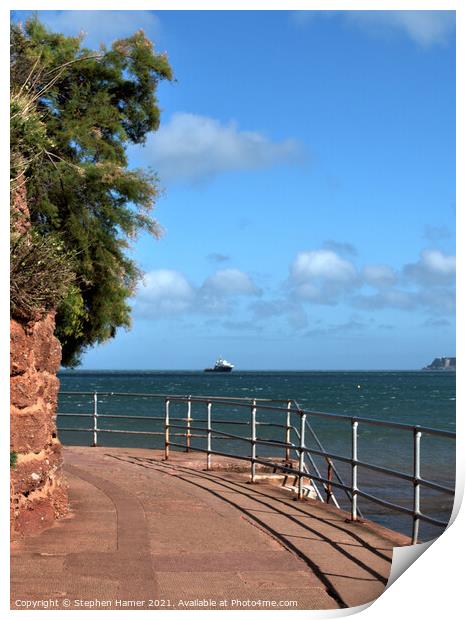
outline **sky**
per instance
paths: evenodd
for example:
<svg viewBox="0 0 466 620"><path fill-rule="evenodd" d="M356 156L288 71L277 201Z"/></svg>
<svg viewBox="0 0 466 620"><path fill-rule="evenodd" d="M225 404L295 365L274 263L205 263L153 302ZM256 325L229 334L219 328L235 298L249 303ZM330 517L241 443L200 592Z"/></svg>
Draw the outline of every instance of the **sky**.
<svg viewBox="0 0 466 620"><path fill-rule="evenodd" d="M158 50L167 52L177 81L160 85L157 94L162 113L159 131L149 136L145 147L130 148L130 165L156 169L163 191L153 212L165 232L160 240L141 235L131 253L146 274L132 302L133 327L83 355L82 369L202 369L223 355L239 370L417 369L431 362L434 357L455 355L455 16L449 11L39 11L39 18L52 29L72 35L84 31L86 47L99 46L143 28ZM15 11L12 18L22 20L29 12Z"/></svg>

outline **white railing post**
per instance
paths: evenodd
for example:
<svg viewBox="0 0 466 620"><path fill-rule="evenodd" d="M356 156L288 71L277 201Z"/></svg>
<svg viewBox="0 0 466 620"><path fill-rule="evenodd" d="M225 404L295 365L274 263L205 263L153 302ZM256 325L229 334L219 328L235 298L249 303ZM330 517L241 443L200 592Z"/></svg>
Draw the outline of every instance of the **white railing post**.
<svg viewBox="0 0 466 620"><path fill-rule="evenodd" d="M191 435L190 431L191 427L191 404L192 406L191 400L191 396L188 396L187 407L187 417L186 438L186 452L189 452L190 448L190 441Z"/></svg>
<svg viewBox="0 0 466 620"><path fill-rule="evenodd" d="M211 435L212 431L211 424L211 415L212 403L208 401L207 408L207 470L210 471L211 469Z"/></svg>
<svg viewBox="0 0 466 620"><path fill-rule="evenodd" d="M304 448L306 447L305 442L305 433L306 415L304 412L300 412L301 417L300 430L300 440L299 463L299 468L298 493L298 499L301 500L303 499L303 485L304 463Z"/></svg>
<svg viewBox="0 0 466 620"><path fill-rule="evenodd" d="M255 482L256 470L256 437L256 401L254 398L251 408L251 477L250 482L253 483Z"/></svg>
<svg viewBox="0 0 466 620"><path fill-rule="evenodd" d="M168 460L169 456L170 434L170 426L169 413L170 401L169 399L165 399L165 459Z"/></svg>
<svg viewBox="0 0 466 620"><path fill-rule="evenodd" d="M98 393L94 392L93 399L93 442L92 446L95 447L98 445L98 419L97 421L98 415L98 399L97 394Z"/></svg>
<svg viewBox="0 0 466 620"><path fill-rule="evenodd" d="M417 544L418 540L419 532L420 496L420 492L421 486L419 482L421 476L420 467L420 444L422 433L415 428L414 431L414 468L413 489L414 493L413 502L413 519L412 540L412 544Z"/></svg>
<svg viewBox="0 0 466 620"><path fill-rule="evenodd" d="M357 521L357 501L358 497L357 493L358 489L358 479L357 481L358 467L357 463L358 457L358 422L353 419L352 422L352 480L351 487L352 485L351 494L352 498L351 505L351 521Z"/></svg>
<svg viewBox="0 0 466 620"><path fill-rule="evenodd" d="M291 401L288 401L287 407L286 424L285 443L288 445L285 449L285 459L287 462L290 461L290 447L289 447L291 436L290 432L291 430L290 425L291 427Z"/></svg>

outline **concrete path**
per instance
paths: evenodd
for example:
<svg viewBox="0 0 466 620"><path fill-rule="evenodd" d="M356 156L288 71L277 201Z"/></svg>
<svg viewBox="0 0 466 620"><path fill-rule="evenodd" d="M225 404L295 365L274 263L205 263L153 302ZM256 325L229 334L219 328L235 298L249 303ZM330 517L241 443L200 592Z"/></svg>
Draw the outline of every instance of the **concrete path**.
<svg viewBox="0 0 466 620"><path fill-rule="evenodd" d="M16 545L12 552L11 577L12 608L122 609L127 608L200 609L329 609L359 605L377 598L381 593L389 576L393 546L409 544L408 538L371 523L355 524L346 522L347 514L316 501L297 501L281 488L267 484L249 484L245 475L235 471L204 471L205 455L176 453L166 462L160 452L140 449L66 447L64 451L66 472L70 487L71 514L51 528ZM213 456L216 467L228 468L231 464Z"/></svg>

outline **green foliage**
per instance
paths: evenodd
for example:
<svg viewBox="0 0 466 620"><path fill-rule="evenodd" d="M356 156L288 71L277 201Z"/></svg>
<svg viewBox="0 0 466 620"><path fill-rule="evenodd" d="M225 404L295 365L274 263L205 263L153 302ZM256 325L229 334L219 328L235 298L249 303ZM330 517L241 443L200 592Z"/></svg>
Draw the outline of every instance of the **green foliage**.
<svg viewBox="0 0 466 620"><path fill-rule="evenodd" d="M28 320L38 317L45 311L55 308L67 294L69 287L75 280L75 264L72 256L64 248L64 244L57 233L41 234L35 229L24 234L19 234L13 231L11 235L10 254L10 299L11 313L13 317Z"/></svg>
<svg viewBox="0 0 466 620"><path fill-rule="evenodd" d="M130 299L141 273L127 254L130 242L142 231L158 236L160 229L150 213L158 194L156 175L149 171L128 169L126 149L129 144L143 144L147 134L159 127L159 110L154 93L160 80L172 80L172 73L166 56L156 52L142 31L113 43L110 49L103 47L97 52L82 47L81 39L50 32L35 18L26 22L24 27L12 26L12 90L33 101L34 124L30 131L25 120L19 128L13 127L18 149L27 161L26 171L28 204L33 224L44 235L60 233L65 251L75 256L76 280L60 303L57 315L57 334L63 345L63 365L76 365L84 348L114 336L118 327L130 325ZM29 154L27 138L35 151Z"/></svg>
<svg viewBox="0 0 466 620"><path fill-rule="evenodd" d="M14 469L16 465L17 461L17 453L13 451L10 451L10 469Z"/></svg>
<svg viewBox="0 0 466 620"><path fill-rule="evenodd" d="M62 343L68 338L77 337L82 337L84 334L84 324L87 318L87 313L81 293L80 288L73 284L67 288L59 307L59 311L64 315L63 320L59 321L56 331L56 335Z"/></svg>
<svg viewBox="0 0 466 620"><path fill-rule="evenodd" d="M45 126L36 109L32 97L25 88L12 90L10 101L10 175L12 196L16 193L24 179L25 173L33 161L39 159L44 153L49 144Z"/></svg>

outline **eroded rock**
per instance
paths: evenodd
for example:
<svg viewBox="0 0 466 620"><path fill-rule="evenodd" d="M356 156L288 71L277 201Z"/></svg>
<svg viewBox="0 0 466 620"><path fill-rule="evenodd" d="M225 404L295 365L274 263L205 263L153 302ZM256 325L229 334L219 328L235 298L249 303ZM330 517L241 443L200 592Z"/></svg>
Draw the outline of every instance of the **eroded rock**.
<svg viewBox="0 0 466 620"><path fill-rule="evenodd" d="M59 381L55 374L59 368L61 356L61 347L54 335L54 313L50 313L40 319L24 323L14 320L10 321L11 345L11 366L10 389L11 396L10 417L10 449L17 453L17 462L11 473L11 498L10 507L13 539L30 532L35 532L49 526L55 518L66 514L68 505L66 485L63 480L61 468L62 463L61 446L56 437L56 424L55 419Z"/></svg>

